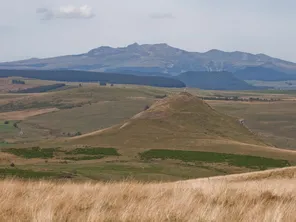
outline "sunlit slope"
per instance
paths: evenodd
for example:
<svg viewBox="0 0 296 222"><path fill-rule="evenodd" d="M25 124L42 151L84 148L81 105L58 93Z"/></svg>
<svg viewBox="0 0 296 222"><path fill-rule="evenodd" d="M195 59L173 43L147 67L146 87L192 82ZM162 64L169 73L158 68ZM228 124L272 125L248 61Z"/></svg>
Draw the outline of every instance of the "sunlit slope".
<svg viewBox="0 0 296 222"><path fill-rule="evenodd" d="M151 148L184 149L195 150L199 149L204 150L209 150L226 153L227 149L240 151L238 147L246 147L250 145L255 149L267 146L260 139L240 123L238 119L226 115L215 110L202 100L197 97L185 92L180 93L155 102L149 109L145 110L119 125L71 139L69 143L111 146L122 148L141 148L146 149Z"/></svg>
<svg viewBox="0 0 296 222"><path fill-rule="evenodd" d="M170 183L146 184L134 182L104 183L61 183L45 181L28 181L6 180L0 182L1 201L0 210L0 221L84 221L88 222L101 221L216 221L220 222L229 221L255 222L284 221L295 221L296 195L296 189L295 168L287 168L285 169L223 177L185 181ZM265 176L274 174L277 176Z"/></svg>

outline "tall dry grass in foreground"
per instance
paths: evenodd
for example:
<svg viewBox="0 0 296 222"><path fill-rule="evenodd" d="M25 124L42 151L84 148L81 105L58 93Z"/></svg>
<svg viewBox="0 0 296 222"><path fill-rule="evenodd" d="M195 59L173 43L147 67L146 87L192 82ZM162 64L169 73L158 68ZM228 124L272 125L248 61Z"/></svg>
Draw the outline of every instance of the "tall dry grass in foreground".
<svg viewBox="0 0 296 222"><path fill-rule="evenodd" d="M255 176L256 180L252 180L252 173L245 176L236 176L221 178L194 180L174 183L152 184L143 184L132 182L128 182L104 184L103 183L95 184L88 183L82 184L46 182L29 182L13 180L0 181L0 221L128 221L261 221L296 221L296 187L295 168L290 168L288 174L283 174L283 179L277 178L284 170L266 176L266 172L261 174L264 179L260 180L260 173ZM242 181L243 177L248 181Z"/></svg>

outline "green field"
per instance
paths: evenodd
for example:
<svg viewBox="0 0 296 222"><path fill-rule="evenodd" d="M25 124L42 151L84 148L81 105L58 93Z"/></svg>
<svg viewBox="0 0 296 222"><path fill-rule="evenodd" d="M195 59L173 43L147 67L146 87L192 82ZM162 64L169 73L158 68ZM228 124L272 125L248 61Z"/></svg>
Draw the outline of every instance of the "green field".
<svg viewBox="0 0 296 222"><path fill-rule="evenodd" d="M14 126L15 121L14 123L14 121L10 121L6 120L8 121L0 121L0 133L14 132L17 131L15 127Z"/></svg>
<svg viewBox="0 0 296 222"><path fill-rule="evenodd" d="M0 168L0 178L4 178L11 177L15 178L34 179L39 179L50 178L52 179L58 176L58 174L51 172L44 172L29 170L24 170L13 168Z"/></svg>
<svg viewBox="0 0 296 222"><path fill-rule="evenodd" d="M270 168L277 168L290 166L290 163L286 160L282 160L260 157L244 155L238 155L221 153L205 152L192 151L174 150L150 150L140 154L140 157L145 160L158 159L158 158L163 159L172 159L179 160L187 162L195 162L218 163L227 163L227 164L240 167L265 169Z"/></svg>
<svg viewBox="0 0 296 222"><path fill-rule="evenodd" d="M19 131L14 125L15 121L4 120L0 120L0 148L3 145L7 145L7 143L2 142L7 138L12 137L10 136L15 136L17 135Z"/></svg>
<svg viewBox="0 0 296 222"><path fill-rule="evenodd" d="M15 148L4 149L0 150L3 152L10 153L27 159L36 158L43 158L41 159L53 158L55 152L59 152L57 148L46 148L34 147L32 148L27 148L13 149Z"/></svg>

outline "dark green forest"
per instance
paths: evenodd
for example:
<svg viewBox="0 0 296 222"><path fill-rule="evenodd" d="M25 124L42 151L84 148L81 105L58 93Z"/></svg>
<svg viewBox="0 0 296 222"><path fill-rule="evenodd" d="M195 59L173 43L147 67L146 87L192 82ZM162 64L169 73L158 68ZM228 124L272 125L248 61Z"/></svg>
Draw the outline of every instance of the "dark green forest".
<svg viewBox="0 0 296 222"><path fill-rule="evenodd" d="M35 87L22 90L17 91L16 93L39 93L51 91L65 86L65 84L53 84L51 85L47 85Z"/></svg>
<svg viewBox="0 0 296 222"><path fill-rule="evenodd" d="M188 87L192 87L197 88L209 90L250 90L255 89L257 88L253 86L240 79L236 78L232 73L228 72L187 72L179 75L177 78L185 83Z"/></svg>
<svg viewBox="0 0 296 222"><path fill-rule="evenodd" d="M84 71L62 70L0 70L0 77L20 77L37 79L46 80L63 81L74 82L103 82L111 84L127 84L144 85L162 87L172 87L181 88L187 86L181 81L173 78L158 76L140 76L125 74L112 73L90 72Z"/></svg>

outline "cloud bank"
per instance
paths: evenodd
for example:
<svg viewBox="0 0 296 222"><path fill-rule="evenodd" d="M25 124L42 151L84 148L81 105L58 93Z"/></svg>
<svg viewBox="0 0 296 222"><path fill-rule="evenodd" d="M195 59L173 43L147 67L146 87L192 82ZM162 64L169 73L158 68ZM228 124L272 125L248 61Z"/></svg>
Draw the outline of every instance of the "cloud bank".
<svg viewBox="0 0 296 222"><path fill-rule="evenodd" d="M44 8L38 8L36 11L36 13L41 14L43 20L62 19L89 19L94 17L95 15L91 7L87 5L85 5L80 7L70 6L62 6L56 9Z"/></svg>
<svg viewBox="0 0 296 222"><path fill-rule="evenodd" d="M151 13L149 17L153 19L173 19L176 17L170 13L153 13L152 15Z"/></svg>

